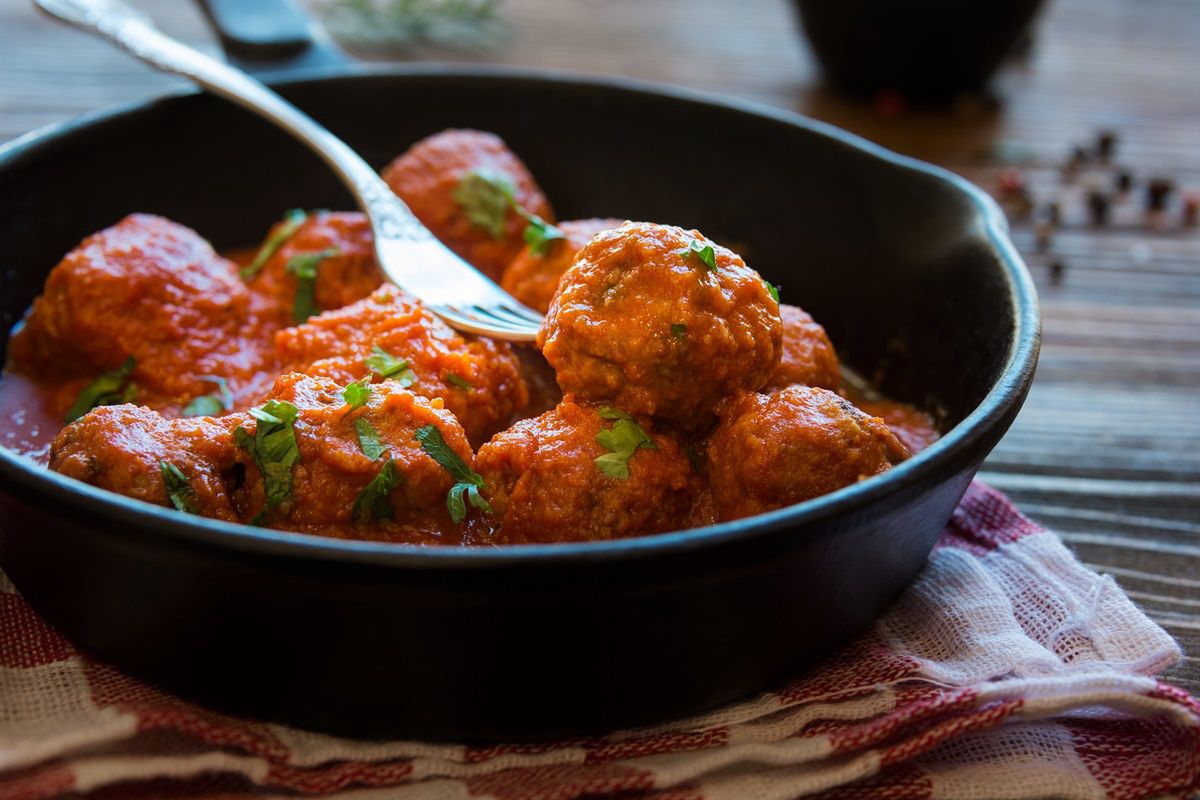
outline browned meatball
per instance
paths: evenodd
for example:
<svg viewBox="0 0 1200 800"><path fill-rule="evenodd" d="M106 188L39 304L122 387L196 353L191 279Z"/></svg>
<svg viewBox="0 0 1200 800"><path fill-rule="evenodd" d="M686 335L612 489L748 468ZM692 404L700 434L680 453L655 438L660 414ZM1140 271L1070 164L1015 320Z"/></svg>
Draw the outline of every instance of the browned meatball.
<svg viewBox="0 0 1200 800"><path fill-rule="evenodd" d="M383 172L384 180L433 234L467 261L495 279L499 279L505 268L521 251L526 220L511 206L516 205L547 222L553 222L553 212L547 200L522 161L494 134L472 130L450 129L423 139L391 163ZM502 186L511 190L512 204L502 194L488 188Z"/></svg>
<svg viewBox="0 0 1200 800"><path fill-rule="evenodd" d="M198 378L204 375L234 376L253 373L262 359L265 340L242 336L254 323L251 297L239 277L235 264L217 255L206 241L190 229L159 217L137 213L88 238L52 270L43 294L35 301L25 325L12 344L12 356L18 370L60 376L92 376L118 367L131 355L137 363L132 378L142 392L181 402L213 388Z"/></svg>
<svg viewBox="0 0 1200 800"><path fill-rule="evenodd" d="M373 384L366 404L352 409L343 398L344 386L336 381L293 373L280 376L262 409L272 410L271 401L284 401L297 409L292 424L297 449L290 472L290 489L279 503L270 502L274 485L265 479L248 438L255 438L262 420L246 419L237 456L245 469L245 482L235 495L244 517L262 514L261 523L274 527L337 537L428 543L461 544L461 529L449 517L445 500L456 479L429 454L418 438L418 430L432 425L445 445L465 464L470 464L472 452L461 426L439 401L416 396L391 379ZM367 487L377 479L377 494L371 495Z"/></svg>
<svg viewBox="0 0 1200 800"><path fill-rule="evenodd" d="M529 245L525 246L505 270L501 285L521 302L544 313L548 308L557 290L561 277L571 266L578 251L600 232L621 226L622 220L606 218L559 222L556 226L565 238L547 241L543 249Z"/></svg>
<svg viewBox="0 0 1200 800"><path fill-rule="evenodd" d="M365 215L355 212L320 212L310 213L262 265L250 284L253 289L272 299L282 326L289 326L298 321L295 316L297 292L300 284L295 273L293 258L324 253L316 262L316 274L312 288L312 304L316 311L342 308L367 296L385 281L376 259L372 231ZM267 239L280 234L280 229L288 223L282 222L274 226Z"/></svg>
<svg viewBox="0 0 1200 800"><path fill-rule="evenodd" d="M236 459L231 432L239 420L233 417L168 420L151 409L124 404L97 408L62 430L52 444L49 468L86 483L153 504L172 506L167 487L172 479L163 472L173 467L182 477L180 498L185 497L192 513L232 521L239 520L225 479Z"/></svg>
<svg viewBox="0 0 1200 800"><path fill-rule="evenodd" d="M795 306L781 304L779 308L783 324L782 357L765 388L769 390L783 388L793 385L804 385L838 390L841 382L839 362L833 346L823 327L814 321L808 313Z"/></svg>
<svg viewBox="0 0 1200 800"><path fill-rule="evenodd" d="M673 438L653 430L646 419L635 422L650 443L618 455L615 460L625 464L627 478L607 476L596 459L614 454L596 437L631 421L605 418L597 408L566 401L536 418L523 420L486 443L476 456L475 468L487 483L484 492L494 511L495 541L503 543L557 542L612 539L673 530L684 526L696 484L688 457ZM624 430L608 434L631 445ZM611 473L620 470L619 464L604 466Z"/></svg>
<svg viewBox="0 0 1200 800"><path fill-rule="evenodd" d="M508 344L455 332L418 302L387 283L370 296L347 307L311 318L306 324L280 331L276 336L277 353L285 370L327 377L344 384L371 374L403 381L416 395L440 399L465 427L472 442L484 441L526 407L528 394L516 357ZM393 375L383 375L391 370L371 367L373 353L377 358L379 351L392 357Z"/></svg>
<svg viewBox="0 0 1200 800"><path fill-rule="evenodd" d="M748 393L732 399L720 408L720 421L707 444L708 477L716 514L723 521L749 516L814 498L879 473L908 457L908 451L881 419L867 415L839 395L821 388L793 386L769 395Z"/></svg>
<svg viewBox="0 0 1200 800"><path fill-rule="evenodd" d="M782 330L778 307L760 276L732 252L707 240L700 232L649 223L630 223L600 234L580 251L565 276L537 340L565 392L687 427L704 426L713 407L726 396L739 391L758 389L768 378L780 358Z"/></svg>

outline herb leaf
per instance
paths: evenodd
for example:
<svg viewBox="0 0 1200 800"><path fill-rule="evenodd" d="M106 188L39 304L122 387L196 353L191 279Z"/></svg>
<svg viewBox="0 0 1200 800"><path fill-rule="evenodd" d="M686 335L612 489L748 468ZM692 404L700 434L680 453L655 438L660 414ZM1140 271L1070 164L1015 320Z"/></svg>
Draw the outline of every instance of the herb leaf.
<svg viewBox="0 0 1200 800"><path fill-rule="evenodd" d="M307 218L307 213L300 209L292 209L286 212L282 221L269 236L257 252L253 260L239 271L243 279L249 280L256 276L263 267L296 232Z"/></svg>
<svg viewBox="0 0 1200 800"><path fill-rule="evenodd" d="M455 373L446 373L445 378L446 382L461 390L468 391L472 390L474 386L470 381Z"/></svg>
<svg viewBox="0 0 1200 800"><path fill-rule="evenodd" d="M196 494L187 478L178 467L169 462L160 461L160 469L168 496L175 509L185 513L198 514L198 503Z"/></svg>
<svg viewBox="0 0 1200 800"><path fill-rule="evenodd" d="M235 440L240 447L249 451L263 476L267 509L274 509L290 497L292 490L292 467L299 459L299 450L294 431L294 423L299 410L292 404L279 400L269 400L263 406L250 409L249 413L258 421L253 437L240 426L234 432Z"/></svg>
<svg viewBox="0 0 1200 800"><path fill-rule="evenodd" d="M718 267L717 265L714 247L710 244L705 244L694 238L689 245L682 253L686 257L694 255L711 271L717 271Z"/></svg>
<svg viewBox="0 0 1200 800"><path fill-rule="evenodd" d="M779 290L778 286L764 279L763 282L768 292L778 305L781 302Z"/></svg>
<svg viewBox="0 0 1200 800"><path fill-rule="evenodd" d="M463 497L474 507L485 513L492 513L492 508L478 491L485 486L484 478L470 468L446 443L439 429L431 424L418 429L415 436L425 452L454 478L455 483L447 493L447 508L454 523L461 523L466 515L466 505Z"/></svg>
<svg viewBox="0 0 1200 800"><path fill-rule="evenodd" d="M102 374L83 389L65 415L65 422L70 423L81 417L93 408L104 405L111 405L127 402L136 396L136 388L128 381L136 365L134 357L130 356L116 369Z"/></svg>
<svg viewBox="0 0 1200 800"><path fill-rule="evenodd" d="M484 168L471 170L462 176L452 194L453 198L460 206L469 222L486 231L495 239L503 238L508 210L514 204L515 188L511 177L502 171Z"/></svg>
<svg viewBox="0 0 1200 800"><path fill-rule="evenodd" d="M339 253L338 248L328 248L321 251L298 253L290 258L285 267L286 271L297 278L297 285L293 303L293 320L300 324L320 312L315 299L316 280L320 262Z"/></svg>
<svg viewBox="0 0 1200 800"><path fill-rule="evenodd" d="M362 407L369 401L372 393L369 375L346 386L342 393L342 397L351 409Z"/></svg>
<svg viewBox="0 0 1200 800"><path fill-rule="evenodd" d="M680 323L674 323L670 325L670 331L672 335L677 338L686 338L688 330L686 324Z"/></svg>
<svg viewBox="0 0 1200 800"><path fill-rule="evenodd" d="M386 449L380 439L378 431L365 416L361 416L353 421L361 452L371 460L376 460L384 453Z"/></svg>
<svg viewBox="0 0 1200 800"><path fill-rule="evenodd" d="M514 201L514 208L528 222L523 232L523 240L529 247L532 254L541 257L545 256L555 241L567 239L565 233L560 229L544 220L540 216L528 212Z"/></svg>
<svg viewBox="0 0 1200 800"><path fill-rule="evenodd" d="M415 381L415 375L410 368L407 360L395 356L377 345L373 345L372 354L363 360L369 370L382 378L393 378L403 387L410 387Z"/></svg>
<svg viewBox="0 0 1200 800"><path fill-rule="evenodd" d="M402 477L393 461L390 457L384 464L377 475L366 485L355 500L352 513L355 521L388 520L393 518L393 510L388 498L389 493L402 483Z"/></svg>
<svg viewBox="0 0 1200 800"><path fill-rule="evenodd" d="M199 376L198 379L216 384L218 388L217 392L193 398L182 411L182 416L186 418L204 416L218 416L222 413L232 410L234 403L234 397L225 379L217 376Z"/></svg>
<svg viewBox="0 0 1200 800"><path fill-rule="evenodd" d="M596 436L597 442L609 452L596 458L594 462L601 473L607 477L624 480L629 478L628 461L639 448L657 449L656 444L630 414L611 407L602 407L597 413L604 419L615 420L613 427L599 432Z"/></svg>

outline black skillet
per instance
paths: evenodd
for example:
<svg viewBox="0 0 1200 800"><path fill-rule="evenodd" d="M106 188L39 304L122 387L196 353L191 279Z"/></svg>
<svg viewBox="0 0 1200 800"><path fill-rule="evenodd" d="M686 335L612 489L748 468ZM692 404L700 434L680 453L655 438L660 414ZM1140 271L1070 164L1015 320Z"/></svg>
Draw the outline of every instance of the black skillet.
<svg viewBox="0 0 1200 800"><path fill-rule="evenodd" d="M1009 426L1028 391L1038 350L1039 324L1035 292L992 201L963 180L796 115L627 82L495 69L411 66L371 74L338 72L277 83L280 91L380 166L421 136L453 125L496 131L526 160L563 218L615 216L691 225L741 247L749 262L826 325L845 362L879 381L884 392L941 413L947 435L925 452L885 474L805 504L733 523L625 541L507 548L435 549L321 539L203 520L106 493L52 474L0 447L0 564L32 605L75 642L134 675L223 710L354 736L484 740L602 731L689 714L755 693L806 667L870 624L913 579L979 465ZM268 124L205 94L182 92L43 129L0 148L0 348L58 259L84 236L135 210L159 213L195 228L221 248L252 244L286 207L350 207L345 193L313 156Z"/></svg>

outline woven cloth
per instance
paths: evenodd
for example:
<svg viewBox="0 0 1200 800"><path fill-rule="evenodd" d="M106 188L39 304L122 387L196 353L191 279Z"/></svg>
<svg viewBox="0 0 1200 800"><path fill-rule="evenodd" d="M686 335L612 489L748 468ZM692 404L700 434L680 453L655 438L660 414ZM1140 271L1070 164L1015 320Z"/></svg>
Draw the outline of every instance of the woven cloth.
<svg viewBox="0 0 1200 800"><path fill-rule="evenodd" d="M558 800L587 796L678 798L1005 798L1072 798L1186 796L1200 787L1200 703L1152 677L1181 657L1173 640L1139 611L1112 581L1083 567L1052 534L1023 518L998 492L976 483L967 493L917 582L875 626L819 667L755 698L694 718L600 738L481 748L412 742L358 742L217 714L155 690L78 651L37 617L6 581L0 596L0 800L33 800L77 792L105 798L229 798L312 795L346 798L540 798Z"/></svg>

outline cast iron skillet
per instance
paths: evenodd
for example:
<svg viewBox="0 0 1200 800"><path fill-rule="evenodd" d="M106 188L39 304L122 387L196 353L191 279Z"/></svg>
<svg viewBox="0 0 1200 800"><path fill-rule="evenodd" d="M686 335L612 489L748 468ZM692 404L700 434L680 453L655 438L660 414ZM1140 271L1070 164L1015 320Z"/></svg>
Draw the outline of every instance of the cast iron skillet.
<svg viewBox="0 0 1200 800"><path fill-rule="evenodd" d="M137 676L220 709L347 735L492 740L602 731L685 715L757 692L811 664L873 621L913 579L977 468L1013 420L1028 390L1039 345L1035 292L993 203L963 180L816 122L782 113L635 83L489 69L416 66L371 74L330 74L277 84L280 91L380 166L423 135L454 125L496 131L526 160L562 217L617 216L694 226L742 251L749 262L826 325L845 362L880 381L884 392L943 413L947 435L925 452L883 475L804 504L732 523L624 541L485 549L437 549L315 538L200 519L106 493L48 472L0 448L0 564L34 607L75 642ZM313 157L265 123L207 95L185 92L37 131L0 149L0 348L58 259L83 237L136 210L158 213L193 227L221 248L254 243L286 207L349 207L349 200Z"/></svg>

